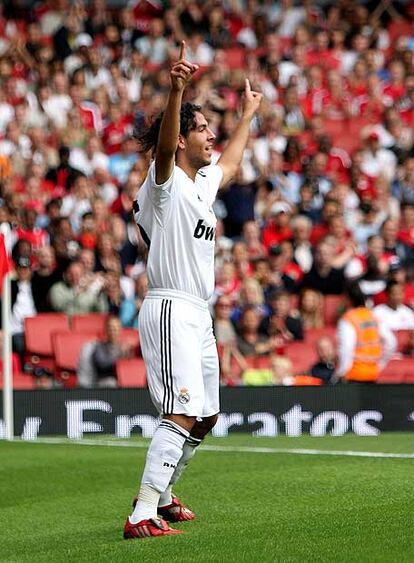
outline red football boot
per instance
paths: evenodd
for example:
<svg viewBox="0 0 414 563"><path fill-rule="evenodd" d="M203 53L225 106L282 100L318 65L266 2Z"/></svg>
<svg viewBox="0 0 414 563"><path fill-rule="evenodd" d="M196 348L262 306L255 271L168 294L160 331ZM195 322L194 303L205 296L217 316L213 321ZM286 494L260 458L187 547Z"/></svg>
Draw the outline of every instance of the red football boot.
<svg viewBox="0 0 414 563"><path fill-rule="evenodd" d="M194 512L184 505L181 502L176 496L172 495L172 503L168 505L162 507L158 507L157 511L160 516L165 520L169 522L178 522L194 520L195 516Z"/></svg>
<svg viewBox="0 0 414 563"><path fill-rule="evenodd" d="M193 511L181 503L181 501L174 495L172 495L172 503L168 505L162 507L158 507L157 512L165 521L174 523L179 522L194 520L196 516ZM137 501L137 497L135 497L132 504L134 509Z"/></svg>
<svg viewBox="0 0 414 563"><path fill-rule="evenodd" d="M174 535L183 533L182 530L172 529L165 520L157 518L146 519L134 524L130 523L129 518L125 522L123 538L126 539L131 539L170 535Z"/></svg>

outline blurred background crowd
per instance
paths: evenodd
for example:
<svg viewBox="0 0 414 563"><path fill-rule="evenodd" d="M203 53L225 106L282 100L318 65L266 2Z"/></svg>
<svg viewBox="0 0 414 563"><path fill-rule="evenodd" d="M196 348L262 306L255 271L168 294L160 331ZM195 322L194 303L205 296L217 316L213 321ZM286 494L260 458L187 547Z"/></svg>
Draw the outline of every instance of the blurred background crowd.
<svg viewBox="0 0 414 563"><path fill-rule="evenodd" d="M222 365L222 384L289 384L302 374L328 384L336 363L334 328L342 307L341 297L346 280L358 280L381 322L387 322L393 331L413 331L414 323L414 3L340 1L336 2L244 0L192 0L109 2L94 0L87 4L65 0L29 2L5 1L0 6L0 228L13 259L12 312L13 346L22 371L25 366L25 317L52 311L74 314L101 312L118 318L123 327L139 327L139 310L147 288L145 269L146 248L132 220L132 203L148 169L148 156L141 154L132 133L164 108L169 85L169 68L183 39L187 41L187 58L201 66L186 94L187 99L200 104L217 138L216 159L237 123L244 78L248 76L254 89L264 92L262 108L252 125L249 142L238 177L222 191L215 205L217 224L216 288L212 309ZM413 355L414 340L408 332L399 353ZM117 357L132 351L121 349Z"/></svg>

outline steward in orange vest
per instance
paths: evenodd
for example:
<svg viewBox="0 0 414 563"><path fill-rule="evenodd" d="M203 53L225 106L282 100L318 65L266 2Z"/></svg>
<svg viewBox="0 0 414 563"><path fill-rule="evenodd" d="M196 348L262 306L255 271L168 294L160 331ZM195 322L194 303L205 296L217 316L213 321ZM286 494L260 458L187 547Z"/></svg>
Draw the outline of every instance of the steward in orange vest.
<svg viewBox="0 0 414 563"><path fill-rule="evenodd" d="M356 343L355 350L351 367L344 376L346 380L365 382L375 382L380 372L379 364L381 359L383 350L377 322L372 312L365 307L353 308L346 312L342 318L350 323L353 327L356 333Z"/></svg>
<svg viewBox="0 0 414 563"><path fill-rule="evenodd" d="M395 349L395 337L387 327L379 325L372 311L365 306L365 297L357 282L351 282L347 285L346 293L349 309L339 321L337 330L338 356L339 360L335 375L336 380L341 378L349 382L374 383L377 379L385 364Z"/></svg>

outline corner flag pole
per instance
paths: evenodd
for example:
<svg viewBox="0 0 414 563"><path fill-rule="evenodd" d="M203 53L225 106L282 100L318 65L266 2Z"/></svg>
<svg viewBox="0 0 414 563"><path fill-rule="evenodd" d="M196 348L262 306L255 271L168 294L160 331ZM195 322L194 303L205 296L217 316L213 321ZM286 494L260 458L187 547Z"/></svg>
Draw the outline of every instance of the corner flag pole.
<svg viewBox="0 0 414 563"><path fill-rule="evenodd" d="M12 355L11 316L11 287L10 266L5 244L5 239L4 234L0 234L0 288L2 301L1 314L3 333L3 413L5 436L6 440L13 440L14 436L13 390Z"/></svg>
<svg viewBox="0 0 414 563"><path fill-rule="evenodd" d="M10 274L6 273L3 278L2 307L3 344L3 415L6 433L5 436L7 440L13 440L14 436L13 390L12 355L11 328L10 323L11 297L11 291Z"/></svg>

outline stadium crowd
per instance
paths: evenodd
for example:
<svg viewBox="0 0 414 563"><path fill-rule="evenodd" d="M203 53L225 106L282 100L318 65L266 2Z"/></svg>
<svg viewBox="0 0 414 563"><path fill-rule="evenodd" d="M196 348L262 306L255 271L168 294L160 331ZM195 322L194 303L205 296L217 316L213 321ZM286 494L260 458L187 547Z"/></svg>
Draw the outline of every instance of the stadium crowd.
<svg viewBox="0 0 414 563"><path fill-rule="evenodd" d="M41 0L28 9L16 2L3 2L0 7L0 230L13 259L12 314L13 348L25 369L24 318L53 310L69 314L106 312L119 318L123 327L139 327L139 309L146 291L145 258L147 249L132 219L132 204L149 165L132 133L163 109L168 89L170 63L177 58L180 41L187 41L187 58L201 67L187 91L188 99L201 105L216 137L216 159L237 123L239 103L245 76L265 95L236 181L224 189L216 203L216 290L212 308L222 365L222 384L291 384L298 373L328 384L335 367L334 325L342 311L341 297L346 280L358 280L381 322L388 323L393 331L414 329L414 4L364 3L348 0L331 3L254 0L203 1L133 1L115 8L100 0L88 3ZM306 343L315 351L314 362L302 363ZM412 339L407 354L412 356Z"/></svg>

